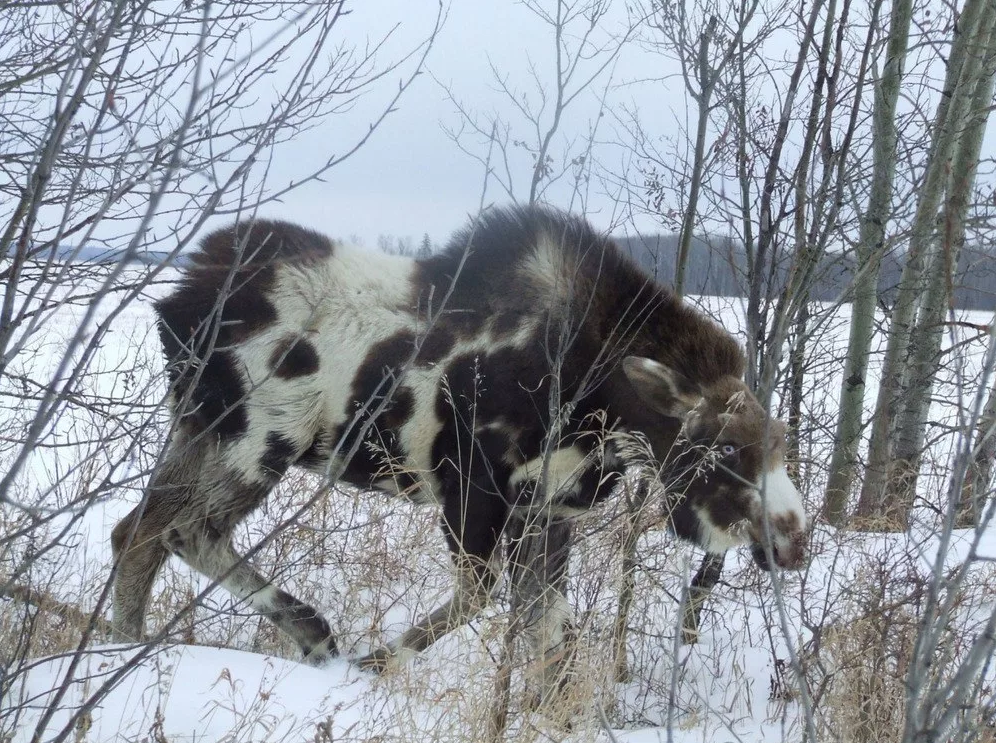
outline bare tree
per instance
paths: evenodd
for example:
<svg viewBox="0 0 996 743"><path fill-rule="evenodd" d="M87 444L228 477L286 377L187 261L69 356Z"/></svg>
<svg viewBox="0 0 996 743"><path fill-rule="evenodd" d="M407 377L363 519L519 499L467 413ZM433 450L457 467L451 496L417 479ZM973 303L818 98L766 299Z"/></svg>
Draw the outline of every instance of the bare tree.
<svg viewBox="0 0 996 743"><path fill-rule="evenodd" d="M685 274L693 233L697 225L699 193L706 178L706 145L710 123L714 116L714 109L718 104L713 100L717 89L723 82L726 67L742 49L747 31L753 23L759 0L748 3L738 3L731 8L735 13L732 24L724 21L721 34L718 12L724 12L725 8L696 8L704 19L708 15L701 29L693 26L700 21L698 14L690 16L686 5L655 4L649 16L651 26L658 31L664 42L661 46L671 47L679 60L686 91L698 108L691 169L688 178L688 196L681 220L675 270L674 289L680 297L684 292ZM754 47L765 34L764 30L746 43Z"/></svg>
<svg viewBox="0 0 996 743"><path fill-rule="evenodd" d="M978 108L977 93L992 96L992 62L987 44L996 16L996 7L990 2L968 0L956 26L944 86L935 115L930 147L911 231L909 249L891 319L890 332L873 423L867 470L857 510L857 516L875 521L884 519L902 527L908 522L920 446L940 332L936 326L942 315L954 247L935 231L947 182L954 187L947 200L955 211L948 213L948 224L956 229L946 237L957 238L973 182L973 168L951 177L953 163L968 166L979 146L971 132L981 136L988 114L988 104ZM914 331L918 305L926 328Z"/></svg>
<svg viewBox="0 0 996 743"><path fill-rule="evenodd" d="M109 586L100 584L75 615L66 601L47 593L67 555L63 540L111 494L127 487L154 467L144 445L157 437L163 411L158 402L164 382L147 367L102 369L94 360L138 299L164 279L169 266L214 214L250 218L260 206L320 177L366 144L420 71L435 33L389 61L383 46L392 33L365 48L343 41L352 28L345 3L159 3L116 0L109 2L7 4L0 20L0 204L0 279L4 288L0 316L0 383L7 434L0 445L0 521L0 594L27 602L21 640L3 662L0 696L6 697L37 652L51 649L35 610L61 606L62 615L80 618L69 664L38 722L38 733L48 725L93 634L100 631ZM365 93L376 97L350 115L366 119L358 136L332 140L328 149L282 182L271 176L283 142L356 109ZM53 740L65 740L113 685L97 687ZM50 478L35 479L32 469L51 451L58 465ZM0 724L4 731L18 727L17 714ZM71 327L51 325L54 318L73 317Z"/></svg>
<svg viewBox="0 0 996 743"><path fill-rule="evenodd" d="M965 528L976 527L981 524L986 504L992 496L991 486L996 458L996 377L994 377L986 401L979 413L970 455L970 463L961 482L956 477L952 477L949 494L949 502L957 504L958 512L955 523L955 528Z"/></svg>
<svg viewBox="0 0 996 743"><path fill-rule="evenodd" d="M896 459L905 470L897 484L897 498L905 502L913 502L919 464L924 445L933 382L938 366L945 316L954 314L954 294L953 279L965 240L965 230L985 131L991 107L996 76L996 11L989 18L988 34L980 36L979 45L965 65L977 66L976 78L967 82L968 108L950 165L945 198L939 217L940 225L936 248L929 253L930 261L924 269L929 282L910 338L911 362L907 367L910 379L905 385L905 402L897 430Z"/></svg>
<svg viewBox="0 0 996 743"><path fill-rule="evenodd" d="M857 262L859 270L852 287L852 313L835 440L823 514L831 524L840 525L845 519L849 492L858 468L858 446L862 429L865 385L877 300L878 269L885 247L885 228L890 214L897 152L896 108L899 97L912 17L912 2L902 0L892 5L887 46L881 72L875 87L872 140L873 161L868 204L862 218L857 247ZM872 18L874 24L881 4L876 3Z"/></svg>
<svg viewBox="0 0 996 743"><path fill-rule="evenodd" d="M583 196L592 165L591 150L600 115L593 116L590 133L580 142L558 142L566 112L588 96L596 84L610 84L613 65L633 33L636 24L631 20L618 34L606 29L613 15L611 0L558 0L549 3L536 0L527 0L523 6L547 28L552 37L552 66L530 58L528 64L529 87L521 89L511 82L508 74L491 64L492 77L510 114L503 112L483 114L468 109L444 82L439 81L459 113L459 124L447 128L449 136L464 153L487 167L489 176L511 200L532 203L543 200L549 186L569 178L575 196ZM493 157L483 154L493 147L497 150Z"/></svg>

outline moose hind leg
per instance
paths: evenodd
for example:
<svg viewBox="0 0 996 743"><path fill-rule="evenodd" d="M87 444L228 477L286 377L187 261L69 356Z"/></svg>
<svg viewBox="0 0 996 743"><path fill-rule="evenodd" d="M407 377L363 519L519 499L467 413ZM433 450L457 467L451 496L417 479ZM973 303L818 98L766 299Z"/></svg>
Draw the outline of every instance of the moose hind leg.
<svg viewBox="0 0 996 743"><path fill-rule="evenodd" d="M534 701L537 707L546 707L570 684L576 640L576 630L572 610L565 596L569 552L573 529L570 521L562 519L530 518L526 520L514 520L510 526L510 565L513 619L529 638L539 670L540 687Z"/></svg>
<svg viewBox="0 0 996 743"><path fill-rule="evenodd" d="M114 578L113 637L116 642L136 642L144 639L144 624L152 588L158 573L169 554L159 538L159 534L147 528L145 519L147 507L143 504L137 507L116 526L112 533L112 548L117 569Z"/></svg>
<svg viewBox="0 0 996 743"><path fill-rule="evenodd" d="M307 662L318 666L339 653L329 624L319 612L285 591L277 588L252 567L234 548L231 541L231 529L223 527L209 517L182 527L177 525L167 537L171 551L194 569L224 587L236 597L247 602L253 610L270 620L298 644Z"/></svg>
<svg viewBox="0 0 996 743"><path fill-rule="evenodd" d="M236 597L247 602L254 610L269 619L299 645L307 661L317 665L338 653L329 623L313 608L286 592L275 587L250 565L234 548L230 539L235 526L260 505L292 462L298 448L289 440L270 432L262 443L248 436L225 447L201 475L199 491L190 508L174 521L165 538L167 547L195 570L223 586ZM248 467L238 464L256 460L259 467Z"/></svg>
<svg viewBox="0 0 996 743"><path fill-rule="evenodd" d="M113 528L111 541L115 564L113 628L115 641L138 641L144 639L144 621L154 582L159 571L168 558L169 552L161 539L196 487L197 474L204 462L204 449L188 446L184 432L178 431L161 465L150 481L145 499Z"/></svg>
<svg viewBox="0 0 996 743"><path fill-rule="evenodd" d="M489 604L500 577L500 561L495 555L485 564L466 555L454 557L457 564L457 584L452 598L416 623L399 638L355 662L363 669L381 672L404 661L409 656L426 649L447 633L462 626L474 618Z"/></svg>

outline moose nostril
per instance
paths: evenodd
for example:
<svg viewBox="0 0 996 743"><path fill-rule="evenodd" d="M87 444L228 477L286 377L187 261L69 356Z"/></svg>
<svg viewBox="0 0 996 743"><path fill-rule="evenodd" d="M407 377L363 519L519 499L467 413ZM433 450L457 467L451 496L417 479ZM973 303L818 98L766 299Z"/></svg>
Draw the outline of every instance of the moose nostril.
<svg viewBox="0 0 996 743"><path fill-rule="evenodd" d="M766 552L763 545L758 542L754 542L751 546L751 553L754 560L758 567L766 571L772 571L773 565L768 560Z"/></svg>
<svg viewBox="0 0 996 743"><path fill-rule="evenodd" d="M798 569L802 567L805 562L805 539L803 533L795 533L790 539L788 546L782 550L774 549L774 554L777 564L782 567L789 569Z"/></svg>

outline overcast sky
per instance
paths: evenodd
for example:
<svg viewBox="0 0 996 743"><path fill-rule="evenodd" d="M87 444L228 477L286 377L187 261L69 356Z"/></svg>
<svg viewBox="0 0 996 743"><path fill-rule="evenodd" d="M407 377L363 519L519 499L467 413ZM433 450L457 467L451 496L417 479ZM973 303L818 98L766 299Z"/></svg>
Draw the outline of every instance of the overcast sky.
<svg viewBox="0 0 996 743"><path fill-rule="evenodd" d="M535 98L535 87L528 78L529 59L541 75L552 77L554 57L552 30L519 3L460 1L450 4L447 18L428 57L428 71L404 95L397 110L354 157L331 171L324 183L307 184L279 205L268 205L263 214L297 221L338 237L357 236L372 246L379 235L412 236L417 242L425 232L436 242L442 242L478 208L484 186L484 167L459 149L444 130L458 128L462 121L444 86L468 109L483 114L498 112L525 138L531 133L498 90L488 63L509 76L510 83ZM652 95L632 81L640 77L658 77L676 71L668 61L632 46L621 55L616 65L572 105L561 125L559 155L566 141L584 139L597 117L599 97L611 82L608 101L613 114L600 119L594 155L618 173L627 155L612 142L619 139L615 117L624 102L659 117L669 110L684 111L683 88L674 77ZM388 51L396 53L417 43L431 29L437 6L432 0L369 0L354 4L354 12L343 25L351 40L368 35L373 40L393 23L401 24ZM357 110L281 147L273 182L293 176L299 168L350 139L341 132L366 125L365 110ZM590 182L586 211L604 227L619 215L617 185ZM601 40L623 32L626 18L622 3L600 32ZM548 193L548 200L570 208L573 187L567 184ZM529 162L522 158L516 168L520 181L517 195L523 199L528 193ZM486 203L505 204L511 200L497 184L490 184L485 197ZM468 137L464 145L484 157L488 147L480 138ZM390 93L402 75L399 71L380 91ZM667 113L666 128L674 129L673 113ZM376 92L369 97L371 107L378 101Z"/></svg>
<svg viewBox="0 0 996 743"><path fill-rule="evenodd" d="M523 5L515 1L451 0L446 20L429 54L426 73L416 80L372 139L350 159L330 171L323 182L304 185L279 204L268 204L261 214L296 221L338 238L355 237L373 247L379 235L406 236L417 242L426 232L435 243L442 243L478 209L485 184L483 165L460 149L445 132L460 128L463 118L447 95L447 88L466 110L483 116L496 114L513 126L513 136L535 142L536 133L499 90L489 64L506 76L509 85L535 102L537 92L529 73L531 64L552 89L555 54L553 31ZM627 208L643 199L627 124L633 110L658 148L670 152L689 146L684 132L694 130L695 107L687 95L675 61L636 42L625 45L614 66L572 104L562 122L554 150L559 165L571 141L575 155L597 122L593 157L600 164L585 189L584 211L598 228L651 233L667 230L660 221ZM298 178L309 166L347 148L410 69L401 69L381 82L359 106L280 146L270 172L274 189ZM340 26L339 43L360 45L381 39L386 31L397 26L381 57L383 64L400 57L428 35L436 18L437 0L362 0ZM601 23L595 37L603 42L623 34L627 20L627 2L616 0L612 15ZM544 195L552 204L580 211L579 201L570 178ZM529 160L520 149L512 167L518 181L515 195L524 200L528 193ZM484 196L485 204L508 204L511 197L491 181ZM462 143L472 153L484 158L488 146L482 137L467 136ZM996 154L996 134L990 125L983 158ZM771 59L794 59L794 49L768 49ZM917 52L936 68L936 56L923 48ZM730 233L728 225L710 225L710 231ZM626 177L637 185L627 191L620 183ZM609 172L614 180L605 181L596 176ZM773 89L766 93L776 101L780 92ZM552 0L540 4L556 7Z"/></svg>

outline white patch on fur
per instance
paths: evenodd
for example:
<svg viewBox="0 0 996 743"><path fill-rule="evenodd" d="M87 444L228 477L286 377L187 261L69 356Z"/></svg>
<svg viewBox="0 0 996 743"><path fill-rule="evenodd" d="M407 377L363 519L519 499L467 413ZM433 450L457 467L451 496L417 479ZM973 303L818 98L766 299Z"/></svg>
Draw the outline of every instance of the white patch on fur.
<svg viewBox="0 0 996 743"><path fill-rule="evenodd" d="M533 249L526 253L519 269L524 278L541 289L542 294L550 298L551 302L555 299L565 300L569 289L564 262L565 256L561 246L554 237L544 234L540 234Z"/></svg>
<svg viewBox="0 0 996 743"><path fill-rule="evenodd" d="M272 585L268 585L257 591L250 593L246 598L255 611L261 613L266 613L276 607L277 601L277 589ZM227 580L224 585L230 590ZM242 594L246 593L243 589Z"/></svg>
<svg viewBox="0 0 996 743"><path fill-rule="evenodd" d="M410 471L416 473L422 482L422 488L414 499L418 502L439 501L439 488L432 458L432 447L445 422L436 417L436 400L440 390L445 388L444 370L448 367L451 360L463 355L478 355L482 357L501 348L525 348L532 338L534 326L531 322L499 343L488 330L468 339L459 340L444 357L432 366L420 366L410 369L406 375L404 385L412 391L414 400L411 417L400 429L400 442L407 454L406 465ZM486 392L493 380L482 377L480 382L482 394ZM474 457L474 452L461 452L463 456Z"/></svg>
<svg viewBox="0 0 996 743"><path fill-rule="evenodd" d="M544 654L559 647L565 639L564 625L573 621L574 613L570 604L561 593L553 590L543 613L534 626L529 629L532 637L537 657L542 659Z"/></svg>
<svg viewBox="0 0 996 743"><path fill-rule="evenodd" d="M424 336L429 328L429 316L413 314L414 260L338 244L331 255L317 263L278 263L273 289L267 297L277 309L277 321L232 349L240 361L239 372L248 391L244 404L249 426L244 434L226 443L221 458L228 475L240 476L247 484L272 481L272 473L263 472L259 462L270 433L281 435L299 453L306 451L319 431L333 431L353 419L352 386L357 372L377 343L403 332ZM412 392L412 413L397 433L405 458L391 464L398 469L385 472L379 483L392 491L398 470L417 476L420 484L405 494L418 503L439 500L439 487L432 459L432 447L444 422L437 417L436 403L439 390L445 387L444 370L459 354L485 355L501 348L525 348L534 341L535 321L497 339L489 330L457 341L445 356L433 365L419 364L404 370L402 384ZM270 361L274 351L289 337L300 337L315 347L320 365L315 373L286 379L274 376ZM450 286L436 287L433 315L446 311L440 304ZM481 378L482 391L488 390L489 380ZM382 389L389 390L395 380L387 379ZM333 471L341 464L338 458L330 463ZM554 260L547 245L547 262Z"/></svg>
<svg viewBox="0 0 996 743"><path fill-rule="evenodd" d="M544 504L555 502L561 496L574 493L580 476L585 470L589 460L588 456L575 445L553 451L548 458L543 456L535 458L518 467L512 474L509 481L509 487L514 490L527 481L534 480L541 484L544 489Z"/></svg>
<svg viewBox="0 0 996 743"><path fill-rule="evenodd" d="M355 374L374 344L412 326L412 316L403 310L410 306L411 277L415 265L412 260L338 244L330 257L318 263L279 263L273 290L267 297L277 309L277 321L235 348L242 365L241 373L248 392L245 408L248 419L247 433L226 445L225 463L254 482L266 477L257 462L270 431L281 435L303 452L321 427L330 430L347 421L346 411ZM269 363L275 348L288 337L300 337L315 347L320 363L317 373L286 379L275 377Z"/></svg>
<svg viewBox="0 0 996 743"><path fill-rule="evenodd" d="M708 553L721 554L730 549L751 543L747 523L735 524L729 529L718 527L710 522L708 513L704 510L695 509L700 527L700 538L699 543Z"/></svg>
<svg viewBox="0 0 996 743"><path fill-rule="evenodd" d="M406 665L413 659L419 655L418 651L400 645L400 639L387 644L391 651L391 655L386 664L386 670L391 671Z"/></svg>
<svg viewBox="0 0 996 743"><path fill-rule="evenodd" d="M769 517L785 516L794 514L798 521L799 529L803 531L806 527L806 516L801 497L797 489L788 474L784 464L780 464L766 473L758 484L762 504Z"/></svg>

